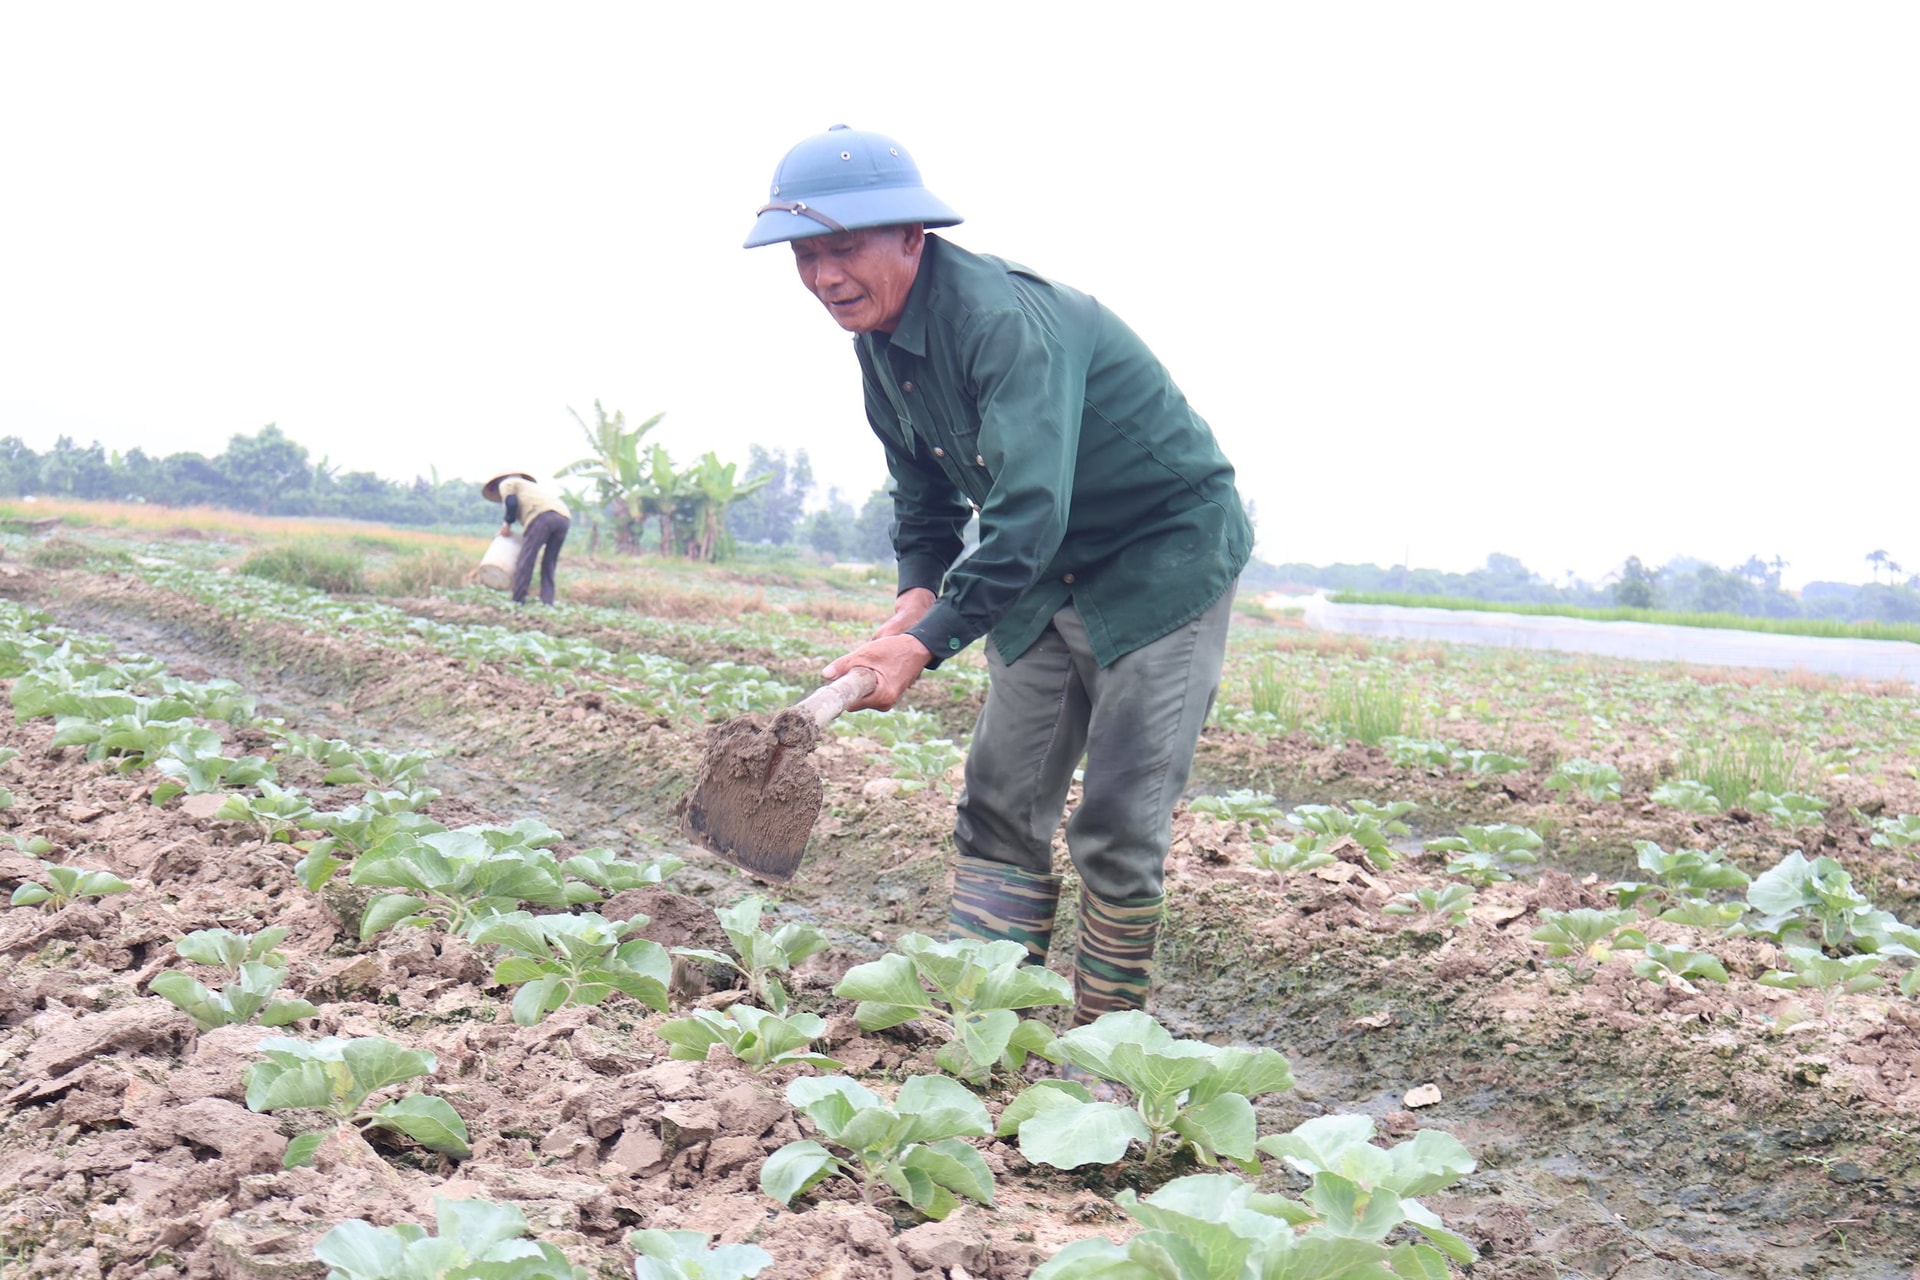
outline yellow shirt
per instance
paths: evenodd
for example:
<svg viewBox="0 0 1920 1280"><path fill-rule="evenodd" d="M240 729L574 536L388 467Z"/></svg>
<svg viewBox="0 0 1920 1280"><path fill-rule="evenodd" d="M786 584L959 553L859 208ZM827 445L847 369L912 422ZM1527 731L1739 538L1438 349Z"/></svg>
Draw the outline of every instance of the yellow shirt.
<svg viewBox="0 0 1920 1280"><path fill-rule="evenodd" d="M552 512L570 520L570 511L561 499L530 481L516 477L510 477L500 482L499 491L503 500L517 495L519 520L524 529L536 516L546 512Z"/></svg>

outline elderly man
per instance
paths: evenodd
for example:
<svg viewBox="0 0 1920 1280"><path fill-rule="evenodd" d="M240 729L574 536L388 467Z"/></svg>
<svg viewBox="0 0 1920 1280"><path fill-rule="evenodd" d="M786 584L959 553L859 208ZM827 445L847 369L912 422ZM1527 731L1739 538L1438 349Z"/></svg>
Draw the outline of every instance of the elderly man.
<svg viewBox="0 0 1920 1280"><path fill-rule="evenodd" d="M1173 816L1220 678L1234 584L1250 553L1251 531L1227 458L1150 349L1094 298L1003 259L974 254L926 231L962 220L927 190L906 150L889 137L839 126L799 143L781 161L746 247L790 241L801 281L855 339L868 418L892 473L899 588L893 615L871 639L828 666L829 678L861 666L878 672L879 688L862 706L890 709L919 675L984 636L990 677L957 805L951 929L956 936L1018 940L1042 963L1050 945L1061 878L1053 872L1052 843L1076 769L1084 760L1083 797L1066 826L1066 845L1081 882L1074 1024L1146 1003ZM961 560L963 527L978 512L979 546Z"/></svg>

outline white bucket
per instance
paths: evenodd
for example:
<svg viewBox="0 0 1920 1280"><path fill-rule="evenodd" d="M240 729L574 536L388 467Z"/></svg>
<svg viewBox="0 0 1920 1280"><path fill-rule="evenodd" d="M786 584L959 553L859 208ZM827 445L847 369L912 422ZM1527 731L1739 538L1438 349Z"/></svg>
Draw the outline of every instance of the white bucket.
<svg viewBox="0 0 1920 1280"><path fill-rule="evenodd" d="M481 585L497 590L510 590L524 540L518 532L494 538L484 555L478 571L478 580Z"/></svg>

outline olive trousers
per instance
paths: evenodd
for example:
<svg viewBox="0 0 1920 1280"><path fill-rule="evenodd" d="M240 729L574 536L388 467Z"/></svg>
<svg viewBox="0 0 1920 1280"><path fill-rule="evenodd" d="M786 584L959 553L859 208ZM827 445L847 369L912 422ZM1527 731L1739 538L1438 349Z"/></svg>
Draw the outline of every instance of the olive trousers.
<svg viewBox="0 0 1920 1280"><path fill-rule="evenodd" d="M1004 663L988 641L989 690L966 763L966 783L957 805L955 839L958 852L950 928L955 936L1020 940L1035 963L1046 962L1061 879L1052 872L1052 844L1076 770L1084 761L1082 798L1065 827L1069 855L1081 881L1073 1021L1077 1026L1116 1009L1143 1008L1148 994L1174 808L1187 783L1197 742L1219 686L1232 600L1230 590L1197 618L1102 669L1093 656L1084 625L1071 604L1059 611L1041 637L1013 664Z"/></svg>

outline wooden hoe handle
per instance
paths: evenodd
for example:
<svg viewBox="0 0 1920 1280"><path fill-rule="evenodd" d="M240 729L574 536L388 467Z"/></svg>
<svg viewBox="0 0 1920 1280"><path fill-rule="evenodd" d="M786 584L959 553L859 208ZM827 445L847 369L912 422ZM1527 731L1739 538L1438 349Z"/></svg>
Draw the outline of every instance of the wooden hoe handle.
<svg viewBox="0 0 1920 1280"><path fill-rule="evenodd" d="M818 727L823 729L846 710L849 705L871 695L878 686L879 677L873 669L858 667L814 692L795 705L793 710L807 714Z"/></svg>

